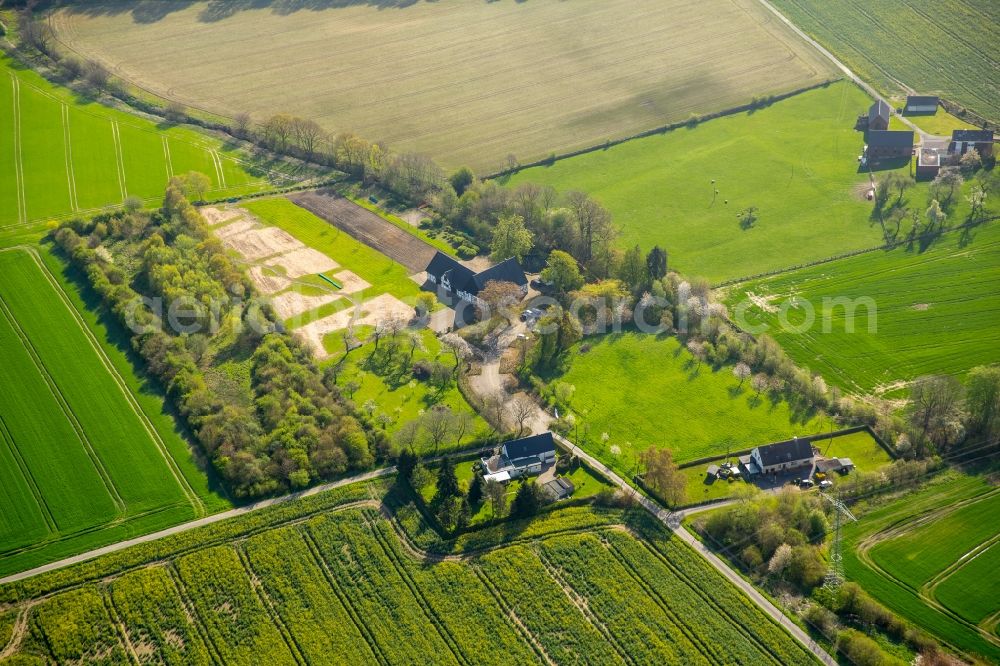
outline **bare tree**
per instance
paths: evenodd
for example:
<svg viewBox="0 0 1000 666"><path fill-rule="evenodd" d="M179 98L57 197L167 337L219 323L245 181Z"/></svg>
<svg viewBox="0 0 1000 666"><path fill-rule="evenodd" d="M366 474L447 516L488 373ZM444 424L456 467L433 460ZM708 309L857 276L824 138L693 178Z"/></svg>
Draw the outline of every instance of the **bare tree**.
<svg viewBox="0 0 1000 666"><path fill-rule="evenodd" d="M506 487L502 484L492 479L485 482L484 494L491 504L493 517L497 518L502 516L506 508L507 497L506 494Z"/></svg>
<svg viewBox="0 0 1000 666"><path fill-rule="evenodd" d="M505 422L508 416L507 397L506 393L500 389L484 397L483 401L484 412L487 419L490 423L493 431L498 433L503 431Z"/></svg>
<svg viewBox="0 0 1000 666"><path fill-rule="evenodd" d="M538 406L528 397L524 395L518 395L510 402L510 410L511 416L517 426L518 430L517 436L521 437L525 429L526 422L534 416Z"/></svg>
<svg viewBox="0 0 1000 666"><path fill-rule="evenodd" d="M242 112L235 115L231 127L231 132L238 137L245 137L250 129L252 122L251 116L248 113Z"/></svg>
<svg viewBox="0 0 1000 666"><path fill-rule="evenodd" d="M298 118L293 118L291 125L291 131L292 137L295 143L306 155L307 159L311 159L315 152L317 147L324 137L324 131L315 121Z"/></svg>
<svg viewBox="0 0 1000 666"><path fill-rule="evenodd" d="M594 239L604 236L604 228L611 225L611 215L606 209L584 192L572 191L567 194L567 202L579 229L581 240L581 252L578 258L585 262L590 261L594 253Z"/></svg>
<svg viewBox="0 0 1000 666"><path fill-rule="evenodd" d="M442 405L437 405L429 410L421 417L421 421L423 428L432 444L434 453L436 454L441 444L449 437L453 430L453 412L449 407Z"/></svg>
<svg viewBox="0 0 1000 666"><path fill-rule="evenodd" d="M950 376L929 376L918 379L912 386L910 395L909 418L910 424L921 432L917 444L921 453L928 440L939 446L946 447L955 441L961 433L958 429L963 419L963 386L958 380Z"/></svg>
<svg viewBox="0 0 1000 666"><path fill-rule="evenodd" d="M461 447L461 442L464 437L474 425L474 419L472 414L467 411L459 411L454 413L453 424L453 433L455 437L457 447Z"/></svg>
<svg viewBox="0 0 1000 666"><path fill-rule="evenodd" d="M421 423L418 419L404 422L394 435L395 443L400 450L405 450L414 451L417 442L419 438Z"/></svg>
<svg viewBox="0 0 1000 666"><path fill-rule="evenodd" d="M88 60L84 67L85 79L97 92L104 92L108 88L111 78L111 74L107 67L95 60Z"/></svg>
<svg viewBox="0 0 1000 666"><path fill-rule="evenodd" d="M292 132L292 128L294 120L293 117L287 114L276 114L272 116L261 125L261 134L265 142L272 148L278 151L282 151L286 149Z"/></svg>

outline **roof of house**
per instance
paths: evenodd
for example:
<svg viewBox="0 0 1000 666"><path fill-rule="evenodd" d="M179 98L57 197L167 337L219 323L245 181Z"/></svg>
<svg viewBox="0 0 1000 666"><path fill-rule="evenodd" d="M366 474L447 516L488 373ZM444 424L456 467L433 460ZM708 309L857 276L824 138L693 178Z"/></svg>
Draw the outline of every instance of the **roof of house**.
<svg viewBox="0 0 1000 666"><path fill-rule="evenodd" d="M891 111L890 107L883 100L878 100L871 105L868 114L869 123L870 122L879 117L880 117L888 121L890 117Z"/></svg>
<svg viewBox="0 0 1000 666"><path fill-rule="evenodd" d="M708 476L717 476L720 470L719 466L713 464L708 466L706 472Z"/></svg>
<svg viewBox="0 0 1000 666"><path fill-rule="evenodd" d="M957 129L952 131L952 141L971 142L993 142L993 133L991 130L971 129Z"/></svg>
<svg viewBox="0 0 1000 666"><path fill-rule="evenodd" d="M437 250L426 268L426 272L439 282L447 273L452 292L463 291L472 294L476 294L485 288L486 284L491 281L508 281L522 287L528 284L528 280L516 259L510 258L477 274L455 259Z"/></svg>
<svg viewBox="0 0 1000 666"><path fill-rule="evenodd" d="M913 147L914 132L910 130L874 130L868 132L868 141L869 147Z"/></svg>
<svg viewBox="0 0 1000 666"><path fill-rule="evenodd" d="M906 103L907 106L914 105L920 106L927 105L937 105L938 101L938 96L930 96L913 95L907 96Z"/></svg>
<svg viewBox="0 0 1000 666"><path fill-rule="evenodd" d="M757 449L762 464L767 467L779 464L809 460L814 456L811 444L807 439L794 438L794 439L759 447Z"/></svg>
<svg viewBox="0 0 1000 666"><path fill-rule="evenodd" d="M513 461L523 458L539 456L547 452L554 452L555 446L551 432L544 433L506 442L503 447L504 455L508 458Z"/></svg>

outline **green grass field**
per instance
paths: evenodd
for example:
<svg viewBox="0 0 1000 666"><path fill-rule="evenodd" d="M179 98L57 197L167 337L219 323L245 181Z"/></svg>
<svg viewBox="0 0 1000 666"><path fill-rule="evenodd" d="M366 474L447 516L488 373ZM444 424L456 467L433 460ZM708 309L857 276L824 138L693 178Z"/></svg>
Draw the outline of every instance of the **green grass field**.
<svg viewBox="0 0 1000 666"><path fill-rule="evenodd" d="M199 170L211 179L209 198L252 192L268 186L269 178L280 178L253 165L236 150L225 147L218 139L181 127L163 127L145 119L83 99L68 90L52 84L3 55L0 62L0 136L0 228L93 213L105 207L120 205L127 196L136 196L150 203L160 198L170 176Z"/></svg>
<svg viewBox="0 0 1000 666"><path fill-rule="evenodd" d="M479 664L540 663L715 663L721 641L733 663L812 664L812 656L692 551L644 513L581 506L553 509L534 519L481 529L453 541L431 536L412 504L386 484L357 484L274 507L1 588L11 611L27 614L27 629L8 649L15 659L87 663L123 663L131 653L157 663L400 663ZM397 513L389 519L376 508L384 497ZM465 557L441 560L432 556L450 549ZM497 649L484 647L484 627L488 632Z"/></svg>
<svg viewBox="0 0 1000 666"><path fill-rule="evenodd" d="M800 28L813 36L860 76L881 90L902 100L905 96L904 85L923 94L940 94L993 121L1000 119L1000 84L993 73L1000 55L1000 47L993 37L1000 29L1000 14L995 3L988 0L946 0L938 2L919 0L885 0L870 5L854 0L828 2L821 0L775 0L773 4Z"/></svg>
<svg viewBox="0 0 1000 666"><path fill-rule="evenodd" d="M924 487L862 513L858 521L844 526L844 565L847 578L856 582L883 604L960 651L992 661L1000 660L1000 642L989 627L978 627L976 623L999 610L991 574L971 583L971 577L997 557L987 550L982 563L972 558L962 564L961 558L977 545L997 535L996 514L998 496L988 477L950 471L939 475ZM942 572L961 564L949 575L939 580Z"/></svg>
<svg viewBox="0 0 1000 666"><path fill-rule="evenodd" d="M124 353L94 336L95 322L79 314L80 297L55 277L37 255L22 249L0 250L0 338L6 378L0 393L0 454L7 510L0 522L0 572L14 571L128 536L162 527L229 505L212 490L169 415L163 414L162 398L143 389Z"/></svg>
<svg viewBox="0 0 1000 666"><path fill-rule="evenodd" d="M333 3L279 9L264 5L230 5L223 11L213 2L193 2L140 18L127 3L108 3L98 11L72 4L52 14L50 21L62 46L84 57L95 57L142 89L205 111L229 116L246 111L259 121L278 111L313 119L332 132L350 130L398 149L429 153L450 170L465 163L481 173L495 172L509 153L527 161L591 145L749 101L754 96L790 90L835 76L832 64L754 1L710 0L692 6L679 0L584 0L571 6L552 0L513 4L447 0L433 3L393 3L391 10L369 3ZM295 50L310 57L284 57Z"/></svg>
<svg viewBox="0 0 1000 666"><path fill-rule="evenodd" d="M764 109L704 122L693 128L683 128L520 172L509 183L533 182L590 193L609 209L622 230L621 247L639 244L646 250L658 243L670 253L670 267L686 275L707 277L714 282L758 274L881 244L881 232L870 223L871 204L858 194L858 186L868 180L867 174L858 173L857 157L863 148L863 136L852 129L856 118L871 102L856 86L843 82L788 98ZM750 229L742 229L736 212L750 206L758 207L758 220Z"/></svg>
<svg viewBox="0 0 1000 666"><path fill-rule="evenodd" d="M849 390L865 392L890 388L895 383L934 373L961 374L975 366L1000 361L1000 329L995 325L1000 315L1000 296L995 287L1000 277L1000 225L990 224L967 233L948 232L923 252L903 245L891 251L879 251L742 284L728 292L727 302L734 310L748 293L771 301L767 307L777 312L766 312L758 305L750 305L745 318L748 325L764 324L797 363L822 374L827 380ZM856 309L854 330L850 333L844 307L830 308L828 332L823 329L824 298L874 299L873 315L869 317L863 304ZM807 320L809 302L815 314L815 324L800 334L794 331ZM789 330L781 325L781 308L786 307L785 319L793 325Z"/></svg>
<svg viewBox="0 0 1000 666"><path fill-rule="evenodd" d="M921 114L907 115L906 118L915 124L921 129L932 134L943 136L951 136L952 131L958 129L968 129L977 127L952 115L939 106L934 114ZM893 119L897 119L894 114Z"/></svg>
<svg viewBox="0 0 1000 666"><path fill-rule="evenodd" d="M831 439L814 440L813 445L818 448L821 454L827 457L850 458L858 470L865 472L875 472L892 461L890 456L875 440L867 430L837 437Z"/></svg>
<svg viewBox="0 0 1000 666"><path fill-rule="evenodd" d="M581 446L626 477L634 473L637 456L651 445L670 448L678 462L739 450L800 435L819 433L829 428L824 420L813 415L793 413L786 402L773 403L765 394L756 400L748 381L741 387L728 366L715 371L705 363L697 370L691 355L672 337L658 337L625 332L587 340L590 350L582 354L576 346L568 372L558 379L576 387L570 406L582 429L589 426L589 434ZM601 441L604 433L608 434L608 441ZM616 447L621 451L615 455L611 447Z"/></svg>

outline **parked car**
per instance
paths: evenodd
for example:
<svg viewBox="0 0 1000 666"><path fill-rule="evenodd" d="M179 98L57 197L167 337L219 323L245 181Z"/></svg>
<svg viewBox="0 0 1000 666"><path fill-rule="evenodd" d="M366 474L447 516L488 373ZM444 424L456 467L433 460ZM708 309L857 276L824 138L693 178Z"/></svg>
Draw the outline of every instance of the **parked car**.
<svg viewBox="0 0 1000 666"><path fill-rule="evenodd" d="M815 485L813 481L809 479L804 479L799 482L799 487L806 489L811 488Z"/></svg>
<svg viewBox="0 0 1000 666"><path fill-rule="evenodd" d="M829 488L833 486L833 482L832 481L828 479L823 480L819 482L819 486L822 490L823 489Z"/></svg>

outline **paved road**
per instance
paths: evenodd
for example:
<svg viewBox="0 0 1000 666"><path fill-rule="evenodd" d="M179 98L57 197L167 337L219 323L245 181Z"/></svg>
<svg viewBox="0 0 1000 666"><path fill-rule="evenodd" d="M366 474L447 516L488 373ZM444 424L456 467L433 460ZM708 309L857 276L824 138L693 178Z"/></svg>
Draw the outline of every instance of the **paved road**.
<svg viewBox="0 0 1000 666"><path fill-rule="evenodd" d="M862 88L875 99L884 101L892 108L892 104L870 85L858 76L832 53L795 25L767 0L758 0L761 4L775 15L778 19L792 30L801 38L810 44L833 63L843 74ZM905 117L897 115L900 120L916 132L922 139L930 136ZM897 81L902 86L908 88L905 84Z"/></svg>

